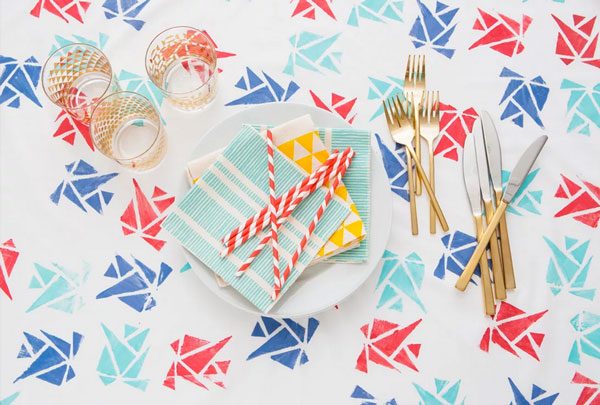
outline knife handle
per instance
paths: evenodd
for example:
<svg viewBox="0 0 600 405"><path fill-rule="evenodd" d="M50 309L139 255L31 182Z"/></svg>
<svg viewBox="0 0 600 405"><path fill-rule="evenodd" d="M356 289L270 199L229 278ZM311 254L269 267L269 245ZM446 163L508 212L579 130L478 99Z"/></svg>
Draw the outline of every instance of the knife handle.
<svg viewBox="0 0 600 405"><path fill-rule="evenodd" d="M409 145L406 145L406 149L412 156L415 161L417 172L422 181L429 196L430 202L433 206L435 210L437 216L444 231L448 231L449 227L438 201L432 188L429 182L419 161L415 157L415 153L413 148Z"/></svg>
<svg viewBox="0 0 600 405"><path fill-rule="evenodd" d="M516 284L513 264L507 225L506 216L504 216L499 225L500 241L505 284L506 289L516 289ZM501 201L502 191L495 191L496 201Z"/></svg>
<svg viewBox="0 0 600 405"><path fill-rule="evenodd" d="M496 229L508 205L503 199L497 207L496 211L493 216L488 222L488 226L487 227L481 236L476 248L455 285L455 287L461 291L465 290L483 253L486 249L492 236L495 235Z"/></svg>
<svg viewBox="0 0 600 405"><path fill-rule="evenodd" d="M495 305L490 276L490 272L487 258L487 254L482 254L479 263L481 274L481 280L483 295L485 313L490 316L494 316L495 312ZM477 240L479 241L483 231L482 215L474 215L474 219L475 223Z"/></svg>
<svg viewBox="0 0 600 405"><path fill-rule="evenodd" d="M490 249L492 261L492 269L495 293L497 299L502 300L506 299L506 291L505 286L498 240L496 236L490 239ZM484 202L486 216L486 220L489 221L492 217L494 213L494 208L491 199Z"/></svg>
<svg viewBox="0 0 600 405"><path fill-rule="evenodd" d="M411 227L412 235L418 235L418 221L416 207L416 198L414 190L414 176L412 160L411 154L408 151L408 147L406 155L407 169L408 178L409 198L410 212L411 222Z"/></svg>

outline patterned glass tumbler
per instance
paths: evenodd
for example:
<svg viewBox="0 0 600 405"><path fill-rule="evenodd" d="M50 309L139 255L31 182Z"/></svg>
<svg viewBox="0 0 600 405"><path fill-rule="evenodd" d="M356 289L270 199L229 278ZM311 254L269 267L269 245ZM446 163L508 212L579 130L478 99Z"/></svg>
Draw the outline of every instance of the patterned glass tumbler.
<svg viewBox="0 0 600 405"><path fill-rule="evenodd" d="M159 114L151 102L146 98L138 93L122 91L107 96L99 102L93 113L90 125L90 131L95 147L106 156L129 168L136 170L148 170L158 165L165 156L167 149L167 143L166 134Z"/></svg>
<svg viewBox="0 0 600 405"><path fill-rule="evenodd" d="M201 109L210 103L216 95L217 77L217 57L213 42L204 32L190 27L181 26L167 29L156 36L152 41L147 49L145 62L147 74L152 81L162 92L172 105L176 108L187 111Z"/></svg>
<svg viewBox="0 0 600 405"><path fill-rule="evenodd" d="M55 104L62 108L77 120L87 125L90 121L92 112L102 97L119 90L118 82L113 74L112 68L107 57L98 49L90 45L79 43L75 43L63 47L57 50L49 56L44 66L42 75L43 87L48 98Z"/></svg>

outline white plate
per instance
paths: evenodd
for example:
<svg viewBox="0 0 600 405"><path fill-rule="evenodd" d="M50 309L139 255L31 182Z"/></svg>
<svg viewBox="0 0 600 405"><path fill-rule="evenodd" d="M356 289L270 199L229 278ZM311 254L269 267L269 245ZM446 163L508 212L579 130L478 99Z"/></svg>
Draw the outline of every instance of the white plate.
<svg viewBox="0 0 600 405"><path fill-rule="evenodd" d="M389 184L377 146L372 138L371 174L372 178L370 230L368 228L369 257L366 262L358 264L322 263L308 268L303 273L268 314L277 317L296 317L310 315L329 308L346 298L361 286L373 271L383 254L389 235L392 219L392 202ZM235 114L210 129L201 139L189 160L194 159L226 146L240 130L242 124L259 124L278 125L302 115L310 114L317 127L345 128L351 126L339 117L321 109L305 105L286 103L274 103L255 106ZM225 301L238 308L256 314L261 314L254 306L235 290L230 287L220 288L216 283L213 272L192 254L185 250L188 260L196 274L209 289ZM180 186L179 195L183 196L190 188L185 179ZM374 210L374 201L377 205Z"/></svg>

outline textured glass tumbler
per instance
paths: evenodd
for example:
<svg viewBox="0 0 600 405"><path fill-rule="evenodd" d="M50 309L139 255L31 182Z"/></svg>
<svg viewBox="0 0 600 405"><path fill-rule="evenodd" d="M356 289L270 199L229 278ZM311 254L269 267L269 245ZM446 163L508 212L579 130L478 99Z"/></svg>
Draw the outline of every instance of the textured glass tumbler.
<svg viewBox="0 0 600 405"><path fill-rule="evenodd" d="M44 66L42 75L43 87L48 98L55 104L62 108L77 120L85 124L89 124L93 110L102 97L119 90L118 82L114 77L112 69L108 59L100 50L90 45L79 43L73 43L57 50L49 56Z"/></svg>
<svg viewBox="0 0 600 405"><path fill-rule="evenodd" d="M162 92L170 103L176 108L187 111L201 109L211 102L216 95L217 77L217 56L212 40L201 31L194 28L181 26L167 29L156 36L152 41L147 49L145 62L147 74L152 81Z"/></svg>
<svg viewBox="0 0 600 405"><path fill-rule="evenodd" d="M167 148L167 138L159 114L150 101L140 94L131 92L118 92L107 96L99 102L93 113L90 125L90 131L95 147L106 156L129 168L137 170L148 170L158 165L165 156Z"/></svg>

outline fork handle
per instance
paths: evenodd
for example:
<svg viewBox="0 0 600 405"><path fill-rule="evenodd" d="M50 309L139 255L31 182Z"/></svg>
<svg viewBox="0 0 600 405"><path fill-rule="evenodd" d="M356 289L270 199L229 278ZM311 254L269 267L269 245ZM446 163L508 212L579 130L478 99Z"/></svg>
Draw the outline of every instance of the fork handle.
<svg viewBox="0 0 600 405"><path fill-rule="evenodd" d="M415 134L414 138L415 150L416 161L421 162L421 155L422 157L421 148L420 123L420 118L418 114L416 114ZM419 197L422 193L422 181L417 177L415 182L416 188L415 192Z"/></svg>
<svg viewBox="0 0 600 405"><path fill-rule="evenodd" d="M435 192L435 170L434 163L433 146L432 142L428 141L429 166L429 180L433 191ZM430 202L430 233L435 235L436 231L436 219L435 210L432 204Z"/></svg>
<svg viewBox="0 0 600 405"><path fill-rule="evenodd" d="M407 152L406 157L407 169L408 179L409 199L412 235L418 235L418 223L416 205L416 199L414 186L415 182L413 178L414 174L412 166L412 161L411 154Z"/></svg>
<svg viewBox="0 0 600 405"><path fill-rule="evenodd" d="M407 150L411 155L415 161L417 172L421 179L429 196L431 204L432 204L437 215L443 230L448 232L449 227L441 208L433 190L425 174L421 164L415 157L415 152L411 145L409 144L405 146Z"/></svg>

